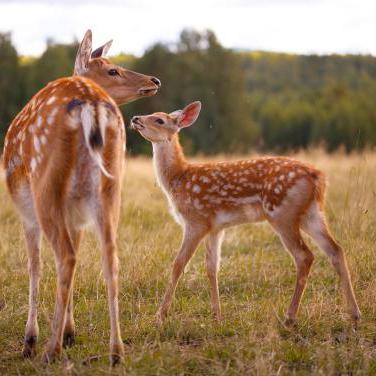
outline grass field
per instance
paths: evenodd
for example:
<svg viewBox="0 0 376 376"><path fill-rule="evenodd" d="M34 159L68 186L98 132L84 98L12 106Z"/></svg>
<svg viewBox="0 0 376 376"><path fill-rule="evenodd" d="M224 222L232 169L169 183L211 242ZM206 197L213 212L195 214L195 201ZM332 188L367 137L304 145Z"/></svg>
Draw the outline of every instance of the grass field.
<svg viewBox="0 0 376 376"><path fill-rule="evenodd" d="M220 292L224 321L216 323L211 316L208 285L204 265L203 250L201 246L178 287L176 298L167 322L159 329L155 324L155 314L169 277L171 263L180 244L181 231L169 215L165 198L156 185L150 159L128 159L118 239L121 270L120 285L120 305L122 334L126 349L126 356L122 365L114 370L110 370L108 357L109 325L105 286L101 272L100 253L94 236L89 233L85 236L80 252L74 291L77 344L63 355L65 360L46 366L41 361L43 346L50 333L50 319L52 315L55 290L55 268L51 248L43 243L43 274L41 282L39 319L40 333L37 358L31 361L20 358L27 312L28 281L26 252L19 220L2 182L0 190L0 374L79 374L190 375L228 375L247 374L270 375L310 374L335 375L346 374L376 376L376 154L370 152L360 156L327 156L317 151L297 156L314 163L328 174L329 184L326 208L332 231L346 250L355 290L363 317L358 331L352 331L336 275L326 257L314 247L316 257L301 307L297 328L289 329L283 326L284 314L293 292L295 279L295 268L292 260L282 247L278 239L267 225L247 225L227 230L223 249L220 276Z"/></svg>

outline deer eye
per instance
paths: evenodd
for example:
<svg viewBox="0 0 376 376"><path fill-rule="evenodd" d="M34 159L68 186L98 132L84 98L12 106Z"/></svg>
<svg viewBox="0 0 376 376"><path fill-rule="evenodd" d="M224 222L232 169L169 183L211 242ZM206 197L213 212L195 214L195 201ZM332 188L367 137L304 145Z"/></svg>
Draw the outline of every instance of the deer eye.
<svg viewBox="0 0 376 376"><path fill-rule="evenodd" d="M119 72L115 69L110 69L108 72L109 75L112 76L118 76L119 74Z"/></svg>
<svg viewBox="0 0 376 376"><path fill-rule="evenodd" d="M161 125L164 124L164 120L160 118L158 118L154 121L157 123Z"/></svg>

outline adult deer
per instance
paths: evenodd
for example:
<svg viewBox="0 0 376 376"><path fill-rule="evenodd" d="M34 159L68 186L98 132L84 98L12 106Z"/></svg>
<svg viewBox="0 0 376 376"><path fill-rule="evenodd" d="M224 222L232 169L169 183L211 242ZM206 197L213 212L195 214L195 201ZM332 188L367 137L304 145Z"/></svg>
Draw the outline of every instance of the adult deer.
<svg viewBox="0 0 376 376"><path fill-rule="evenodd" d="M352 317L356 322L361 316L354 294L343 250L332 237L326 224L323 208L325 185L325 179L322 172L308 165L295 160L282 157L269 157L226 163L191 164L186 161L177 135L181 129L192 125L198 117L201 107L200 102L194 102L182 110L171 113L155 113L151 115L133 117L131 125L146 139L152 142L155 171L159 184L167 196L176 220L183 227L184 233L181 248L173 264L172 278L164 297L158 316L160 323L164 320L168 312L179 279L187 263L193 255L200 242L205 236L207 272L211 287L211 301L214 314L219 320L221 316L217 276L219 267L221 244L226 227L248 222L265 221L269 222L295 260L297 271L297 280L294 294L287 312L287 323L294 322L314 257L301 236L301 229L309 234L330 258L340 277Z"/></svg>
<svg viewBox="0 0 376 376"><path fill-rule="evenodd" d="M40 274L40 239L42 230L54 250L57 270L57 289L55 310L52 323L52 334L48 342L44 356L49 362L61 353L62 345L71 345L74 340L73 299L72 289L77 255L83 227L88 224L94 224L102 246L103 270L108 290L108 301L111 325L110 348L111 363L115 364L123 354L123 345L120 333L118 311L118 267L116 243L116 233L119 215L121 183L125 144L124 124L117 106L140 98L156 94L161 82L156 78L133 72L112 64L102 56L108 51L111 41L92 52L92 35L89 29L80 45L75 62L74 76L59 79L50 83L35 95L16 117L10 126L5 139L4 158L7 185L12 198L21 215L28 251L30 283L28 320L26 326L23 354L26 358L34 355L38 333L37 313L38 289Z"/></svg>

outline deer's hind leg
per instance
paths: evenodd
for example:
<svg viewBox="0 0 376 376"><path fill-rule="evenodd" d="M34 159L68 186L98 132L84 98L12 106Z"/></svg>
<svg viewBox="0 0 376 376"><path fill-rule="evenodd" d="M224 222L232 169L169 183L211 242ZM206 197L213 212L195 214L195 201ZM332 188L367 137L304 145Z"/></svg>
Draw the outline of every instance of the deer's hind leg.
<svg viewBox="0 0 376 376"><path fill-rule="evenodd" d="M97 231L102 251L102 264L103 274L107 287L108 306L110 318L110 363L113 366L120 362L124 355L124 346L122 341L120 328L118 296L119 294L119 270L118 253L116 241L117 235L117 230L120 212L120 181L111 181L108 186L109 188L103 190L100 200L101 204L96 214L96 220Z"/></svg>
<svg viewBox="0 0 376 376"><path fill-rule="evenodd" d="M40 244L41 234L39 226L37 223L32 225L24 222L24 229L27 246L28 256L29 287L29 307L27 323L26 325L23 352L23 357L33 357L36 353L36 345L39 332L39 328L37 319L38 301L40 274Z"/></svg>
<svg viewBox="0 0 376 376"><path fill-rule="evenodd" d="M29 299L28 316L25 333L23 352L23 357L33 357L36 353L36 345L39 332L39 328L37 319L38 301L40 275L41 267L40 254L41 232L35 211L32 193L30 186L26 181L16 188L11 194L17 208L21 215L26 243L28 258L29 288Z"/></svg>
<svg viewBox="0 0 376 376"><path fill-rule="evenodd" d="M63 340L63 347L65 348L73 346L75 342L75 327L74 314L73 297L73 293L74 279L72 282L72 286L70 294L65 323L64 329ZM77 256L82 235L82 230L78 229L74 229L74 228L70 226L69 233L75 254Z"/></svg>
<svg viewBox="0 0 376 376"><path fill-rule="evenodd" d="M47 344L44 356L44 360L48 362L54 361L56 357L60 356L62 350L63 334L66 322L66 318L67 310L70 298L76 262L76 257L75 253L68 229L66 225L64 216L57 213L54 221L48 221L44 218L42 222L43 229L54 250L57 273L57 286L55 304L54 314L51 326L52 331L51 336Z"/></svg>
<svg viewBox="0 0 376 376"><path fill-rule="evenodd" d="M286 324L290 325L295 322L301 299L304 292L311 267L314 260L314 255L307 246L304 241L297 226L279 226L275 228L281 239L281 240L285 247L290 253L294 259L297 271L295 290L289 307L286 316Z"/></svg>
<svg viewBox="0 0 376 376"><path fill-rule="evenodd" d="M329 258L333 266L340 278L341 284L353 319L356 323L360 318L360 312L354 293L345 255L341 246L333 239L327 226L324 214L317 203L313 203L305 216L302 224L302 228L318 245L326 254Z"/></svg>

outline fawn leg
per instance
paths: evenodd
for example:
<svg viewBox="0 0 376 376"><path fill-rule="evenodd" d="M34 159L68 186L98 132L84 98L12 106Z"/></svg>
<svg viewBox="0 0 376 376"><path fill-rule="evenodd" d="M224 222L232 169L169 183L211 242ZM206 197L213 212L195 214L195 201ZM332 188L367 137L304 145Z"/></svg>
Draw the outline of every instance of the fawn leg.
<svg viewBox="0 0 376 376"><path fill-rule="evenodd" d="M343 250L339 244L335 241L331 235L325 220L325 217L322 211L315 205L310 211L307 217L303 228L306 233L310 235L313 239L326 254L329 258L340 279L342 288L346 298L348 306L350 310L352 318L356 323L360 319L361 313L358 306L354 293L345 255Z"/></svg>
<svg viewBox="0 0 376 376"><path fill-rule="evenodd" d="M218 272L220 264L221 243L222 243L224 232L220 231L218 232L212 232L207 235L205 243L206 247L206 265L208 278L210 283L211 293L211 304L213 313L217 320L221 320L221 312L219 295L218 284Z"/></svg>
<svg viewBox="0 0 376 376"><path fill-rule="evenodd" d="M198 246L200 242L207 232L208 230L197 227L191 227L187 226L184 231L183 241L179 252L174 261L172 271L171 279L164 296L163 303L162 303L158 312L158 319L160 323L163 322L166 317L172 301L176 288L177 284L186 265L193 255Z"/></svg>
<svg viewBox="0 0 376 376"><path fill-rule="evenodd" d="M293 257L297 268L297 276L294 294L286 315L286 324L291 324L295 322L300 303L306 284L311 266L314 260L314 256L305 243L301 236L299 229L283 226L283 228L278 228L276 229L285 247Z"/></svg>

